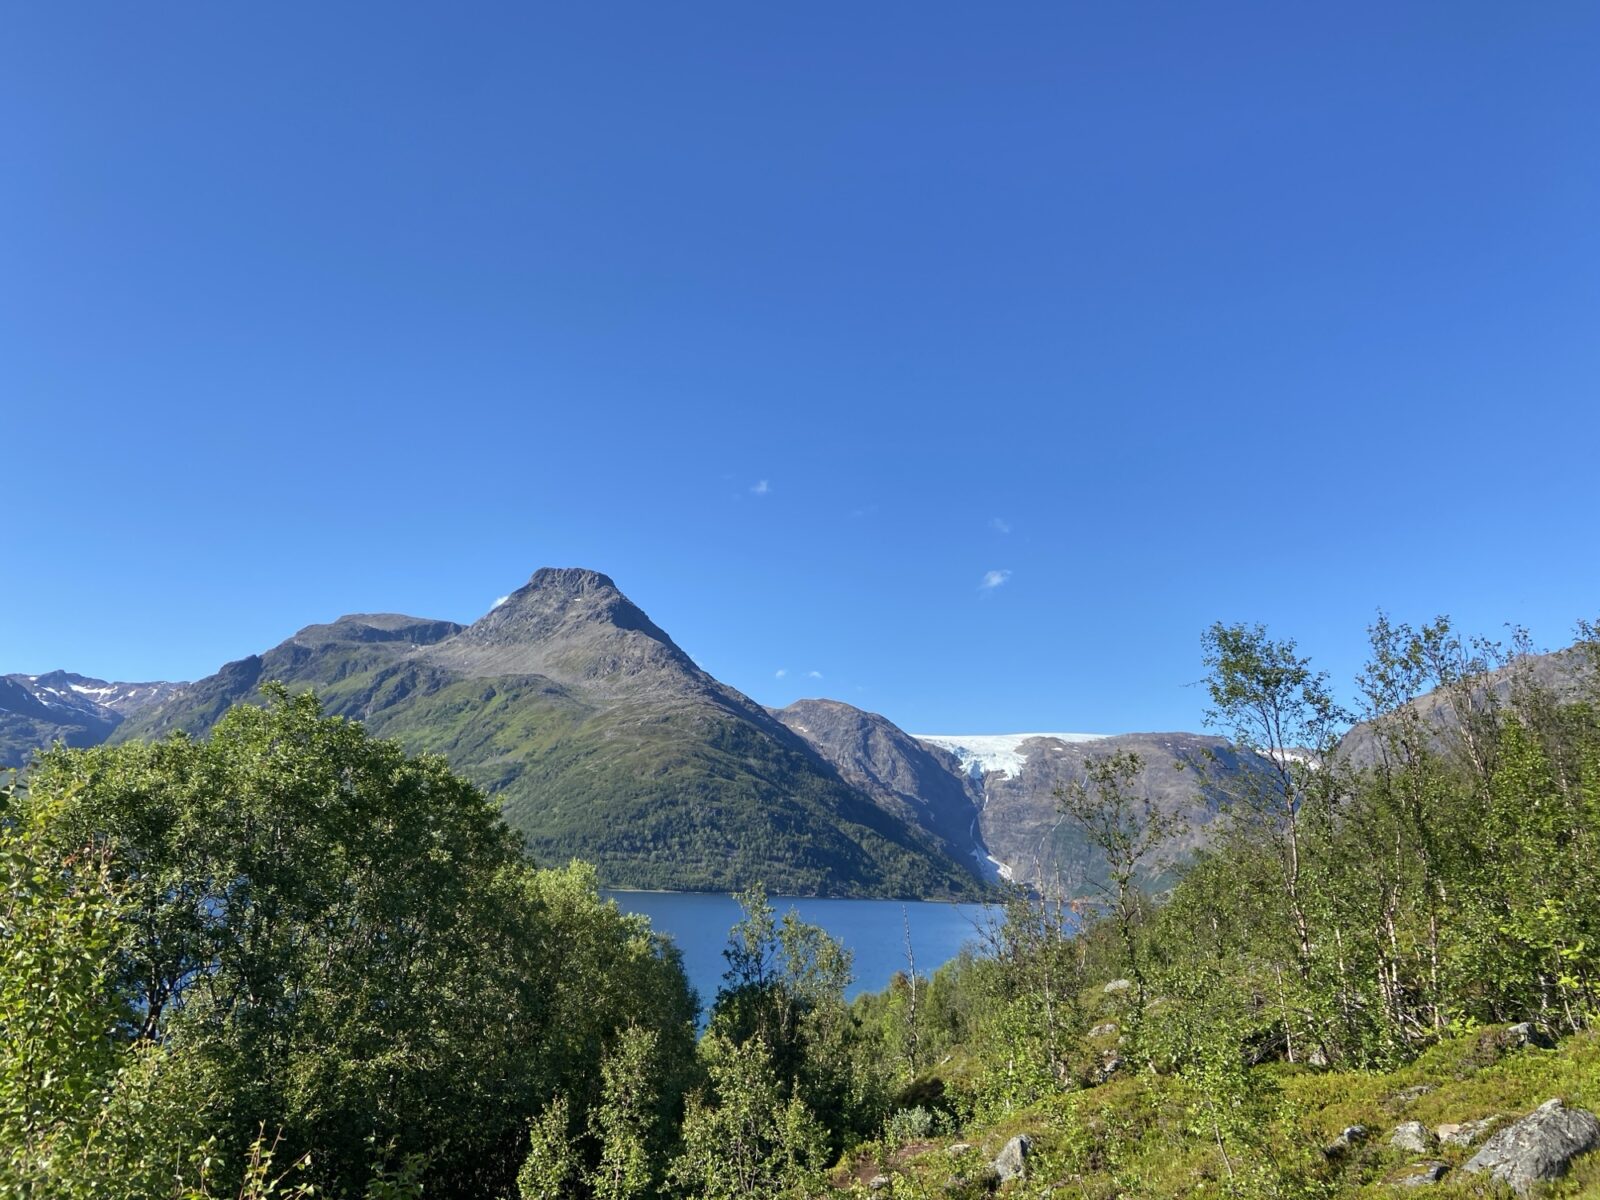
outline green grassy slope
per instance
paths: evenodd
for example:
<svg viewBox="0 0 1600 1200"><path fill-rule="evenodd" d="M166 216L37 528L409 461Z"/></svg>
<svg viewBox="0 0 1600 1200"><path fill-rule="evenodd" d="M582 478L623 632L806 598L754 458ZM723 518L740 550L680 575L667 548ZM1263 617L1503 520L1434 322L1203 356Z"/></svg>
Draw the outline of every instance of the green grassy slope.
<svg viewBox="0 0 1600 1200"><path fill-rule="evenodd" d="M1021 1110L948 1135L895 1149L873 1146L851 1156L832 1176L836 1193L866 1194L862 1181L887 1173L893 1184L872 1194L892 1200L922 1200L980 1194L983 1189L952 1186L952 1180L977 1176L1011 1136L1021 1133L1035 1140L1029 1177L1001 1186L1001 1197L1070 1197L1074 1200L1157 1200L1232 1195L1372 1199L1412 1195L1453 1200L1511 1197L1509 1189L1459 1170L1493 1130L1528 1113L1550 1098L1600 1113L1600 1036L1590 1033L1569 1038L1553 1049L1515 1045L1502 1027L1488 1027L1447 1039L1395 1071L1321 1071L1278 1063L1252 1069L1259 1110L1243 1114L1257 1147L1223 1156L1211 1118L1214 1105L1226 1130L1234 1098L1224 1091L1207 1092L1170 1076L1128 1073L1100 1086L1061 1094ZM1487 1118L1496 1121L1471 1147L1439 1143L1420 1155L1391 1146L1390 1137L1401 1121L1418 1121L1429 1129ZM1600 1151L1576 1159L1566 1178L1535 1188L1534 1197L1571 1199L1600 1197ZM1444 1162L1448 1169L1438 1184L1406 1187L1400 1182L1426 1162ZM1368 1131L1348 1149L1326 1150L1352 1125ZM948 1147L965 1143L972 1149L952 1155Z"/></svg>

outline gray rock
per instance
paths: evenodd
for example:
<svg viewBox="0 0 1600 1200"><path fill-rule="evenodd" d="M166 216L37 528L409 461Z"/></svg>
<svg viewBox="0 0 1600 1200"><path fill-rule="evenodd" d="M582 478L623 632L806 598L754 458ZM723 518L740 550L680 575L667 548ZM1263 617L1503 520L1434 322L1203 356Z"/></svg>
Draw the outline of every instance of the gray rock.
<svg viewBox="0 0 1600 1200"><path fill-rule="evenodd" d="M946 1149L947 1154L953 1157L956 1157L971 1151L973 1148L972 1144L967 1142L958 1142L948 1146Z"/></svg>
<svg viewBox="0 0 1600 1200"><path fill-rule="evenodd" d="M1422 1122L1413 1120L1404 1122L1397 1126L1392 1133L1388 1143L1391 1147L1408 1153L1423 1154L1434 1148L1434 1136Z"/></svg>
<svg viewBox="0 0 1600 1200"><path fill-rule="evenodd" d="M1364 1125L1353 1125L1342 1130L1324 1149L1324 1154L1330 1157L1340 1156L1362 1141L1366 1140L1370 1132Z"/></svg>
<svg viewBox="0 0 1600 1200"><path fill-rule="evenodd" d="M1391 1098L1394 1102L1403 1105L1408 1105L1420 1098L1436 1090L1433 1084L1421 1084L1399 1089Z"/></svg>
<svg viewBox="0 0 1600 1200"><path fill-rule="evenodd" d="M1408 1188L1438 1184L1448 1171L1448 1164L1438 1159L1411 1165L1402 1173L1389 1180L1395 1186Z"/></svg>
<svg viewBox="0 0 1600 1200"><path fill-rule="evenodd" d="M1532 1022L1523 1022L1506 1027L1504 1035L1507 1046L1523 1047L1527 1046L1546 1047L1552 1044L1545 1032Z"/></svg>
<svg viewBox="0 0 1600 1200"><path fill-rule="evenodd" d="M1499 1120L1495 1115L1478 1120L1459 1123L1448 1123L1439 1125L1435 1132L1441 1144L1464 1147L1473 1145L1487 1133Z"/></svg>
<svg viewBox="0 0 1600 1200"><path fill-rule="evenodd" d="M1104 1022L1093 1027L1089 1032L1090 1038L1099 1038L1113 1035L1119 1033L1119 1027L1117 1023L1113 1022Z"/></svg>
<svg viewBox="0 0 1600 1200"><path fill-rule="evenodd" d="M1131 986L1131 982L1127 979L1114 979L1103 986L1103 993L1108 994L1118 994L1127 991Z"/></svg>
<svg viewBox="0 0 1600 1200"><path fill-rule="evenodd" d="M1492 1135L1462 1169L1470 1173L1486 1173L1510 1185L1519 1195L1524 1194L1536 1183L1557 1178L1565 1173L1572 1159L1600 1145L1600 1120L1585 1110L1566 1108L1559 1099L1550 1099L1532 1113Z"/></svg>
<svg viewBox="0 0 1600 1200"><path fill-rule="evenodd" d="M868 1184L869 1189L873 1191L879 1191L888 1188L891 1184L892 1180L888 1175L880 1174L871 1179Z"/></svg>
<svg viewBox="0 0 1600 1200"><path fill-rule="evenodd" d="M1026 1133L1012 1137L1005 1145L992 1163L993 1170L1002 1182L1015 1178L1026 1178L1027 1170L1027 1162L1032 1146L1032 1140Z"/></svg>
<svg viewBox="0 0 1600 1200"><path fill-rule="evenodd" d="M1109 1051L1105 1055L1100 1066L1094 1073L1094 1078L1097 1083L1104 1083L1110 1080L1125 1064L1121 1055L1114 1051Z"/></svg>

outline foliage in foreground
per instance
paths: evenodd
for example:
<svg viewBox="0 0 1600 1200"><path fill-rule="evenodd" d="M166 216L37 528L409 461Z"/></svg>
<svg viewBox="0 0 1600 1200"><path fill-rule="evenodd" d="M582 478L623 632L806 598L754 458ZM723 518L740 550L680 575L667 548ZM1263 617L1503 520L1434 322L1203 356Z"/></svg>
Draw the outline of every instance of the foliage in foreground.
<svg viewBox="0 0 1600 1200"><path fill-rule="evenodd" d="M284 693L226 716L210 739L48 754L0 812L0 1146L0 1196L212 1197L429 1195L564 1200L720 1197L784 1200L857 1189L883 1171L892 1197L978 1195L984 1161L1015 1131L1038 1139L1031 1179L1005 1185L1009 1195L1315 1197L1380 1194L1406 1159L1380 1139L1326 1152L1341 1127L1516 1115L1551 1095L1600 1109L1600 1060L1592 1030L1600 988L1600 697L1549 692L1492 647L1463 645L1442 621L1415 631L1380 619L1362 680L1363 737L1332 753L1347 719L1307 660L1257 627L1215 626L1205 640L1216 723L1267 766L1233 778L1221 836L1158 903L1130 887L1169 832L1147 818L1136 758L1099 761L1061 805L1112 864L1105 895L1084 904L1016 894L978 952L846 1005L850 956L827 935L749 893L703 1037L678 961L645 924L600 901L590 870L534 870L481 794L446 771ZM1582 1161L1561 1196L1600 1184L1600 1162ZM1566 1039L1557 1051L1519 1045L1505 1026L1532 1021L1534 1043ZM1449 1181L1433 1195L1479 1194Z"/></svg>
<svg viewBox="0 0 1600 1200"><path fill-rule="evenodd" d="M574 1133L585 1130L603 1087L592 1065L637 1029L649 1035L652 1119L671 1120L692 1074L694 1002L674 953L639 920L600 900L591 870L535 871L485 798L433 758L414 758L343 720L323 718L314 699L277 694L268 708L238 707L205 740L49 752L8 800L5 834L7 979L1 1138L22 1149L0 1194L158 1197L240 1190L259 1138L321 1194L355 1196L399 1171L451 1196L499 1196L509 1192L526 1148L528 1118L557 1093L568 1098Z"/></svg>

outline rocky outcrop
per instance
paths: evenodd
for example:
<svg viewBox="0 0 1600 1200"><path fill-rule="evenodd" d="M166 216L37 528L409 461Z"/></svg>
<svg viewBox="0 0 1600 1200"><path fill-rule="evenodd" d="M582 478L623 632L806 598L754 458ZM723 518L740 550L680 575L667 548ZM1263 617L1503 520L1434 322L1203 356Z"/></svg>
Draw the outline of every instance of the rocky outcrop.
<svg viewBox="0 0 1600 1200"><path fill-rule="evenodd" d="M1410 1165L1388 1180L1394 1187L1411 1188L1431 1185L1439 1183L1449 1171L1449 1165L1441 1160L1431 1160Z"/></svg>
<svg viewBox="0 0 1600 1200"><path fill-rule="evenodd" d="M1356 1146L1369 1138L1371 1131L1365 1126L1357 1124L1345 1128L1325 1146L1323 1152L1328 1158L1337 1158L1343 1156Z"/></svg>
<svg viewBox="0 0 1600 1200"><path fill-rule="evenodd" d="M1568 1108L1558 1099L1551 1099L1538 1107L1535 1111L1494 1134L1462 1168L1466 1173L1487 1174L1506 1183L1520 1195L1526 1194L1535 1184L1564 1176L1573 1159L1600 1146L1600 1120L1585 1110Z"/></svg>
<svg viewBox="0 0 1600 1200"><path fill-rule="evenodd" d="M1429 1152L1434 1146L1434 1135L1422 1122L1413 1120L1401 1123L1392 1132L1388 1144L1393 1148L1407 1153L1422 1154Z"/></svg>
<svg viewBox="0 0 1600 1200"><path fill-rule="evenodd" d="M994 1173L1002 1183L1012 1179L1026 1178L1028 1167L1028 1161L1032 1148L1032 1140L1027 1134L1021 1134L1011 1138L992 1162L992 1166Z"/></svg>
<svg viewBox="0 0 1600 1200"><path fill-rule="evenodd" d="M1492 1116L1478 1120L1458 1123L1445 1123L1438 1126L1435 1132L1440 1143L1448 1146L1469 1147L1476 1143L1499 1122L1499 1118Z"/></svg>

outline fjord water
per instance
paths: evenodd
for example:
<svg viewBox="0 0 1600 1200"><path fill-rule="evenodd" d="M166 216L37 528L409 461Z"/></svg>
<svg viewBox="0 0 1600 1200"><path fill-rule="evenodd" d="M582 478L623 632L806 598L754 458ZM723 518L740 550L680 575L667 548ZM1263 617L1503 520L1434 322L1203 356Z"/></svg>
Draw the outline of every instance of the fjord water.
<svg viewBox="0 0 1600 1200"><path fill-rule="evenodd" d="M883 989L895 973L906 969L906 927L908 923L918 975L928 975L957 955L964 945L980 943L979 931L998 916L998 910L987 905L888 900L826 899L774 896L769 899L779 918L793 909L805 922L820 926L853 953L854 978L847 996ZM625 911L649 916L654 929L671 937L682 952L689 979L707 1009L714 998L727 965L722 955L731 928L743 915L737 902L727 894L607 890L606 894Z"/></svg>

